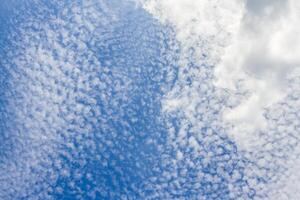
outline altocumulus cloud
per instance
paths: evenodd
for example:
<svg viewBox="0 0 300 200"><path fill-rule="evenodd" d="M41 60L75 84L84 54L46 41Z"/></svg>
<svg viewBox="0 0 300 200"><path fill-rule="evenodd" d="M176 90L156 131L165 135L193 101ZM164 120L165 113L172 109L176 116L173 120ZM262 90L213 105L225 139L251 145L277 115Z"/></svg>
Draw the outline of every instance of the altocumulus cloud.
<svg viewBox="0 0 300 200"><path fill-rule="evenodd" d="M164 103L165 111L172 113L180 111L196 129L211 123L212 129L220 131L224 129L234 140L249 159L257 164L246 166L244 177L248 183L256 189L256 199L299 199L299 193L295 187L299 182L300 175L296 171L298 164L297 158L300 152L298 146L299 118L297 113L299 109L299 75L298 71L300 50L299 37L299 17L300 5L299 1L266 0L222 1L217 0L207 1L178 0L174 1L166 0L150 0L142 2L144 7L163 23L171 24L174 28L181 46L181 55L178 86L173 89L165 98ZM222 110L217 117L208 117L211 110ZM253 176L261 177L264 183L250 178ZM205 97L211 100L209 104L203 105ZM190 63L191 62L198 66L193 68ZM202 117L198 117L202 113L206 113Z"/></svg>
<svg viewBox="0 0 300 200"><path fill-rule="evenodd" d="M298 1L262 0L243 1L233 0L155 0L109 1L99 0L57 1L12 1L13 12L11 19L5 13L10 11L1 12L1 22L0 77L0 117L0 199L209 199L259 199L298 200L300 196L297 186L300 182L299 166L300 88L300 79L297 73L299 47L297 38L299 5Z"/></svg>

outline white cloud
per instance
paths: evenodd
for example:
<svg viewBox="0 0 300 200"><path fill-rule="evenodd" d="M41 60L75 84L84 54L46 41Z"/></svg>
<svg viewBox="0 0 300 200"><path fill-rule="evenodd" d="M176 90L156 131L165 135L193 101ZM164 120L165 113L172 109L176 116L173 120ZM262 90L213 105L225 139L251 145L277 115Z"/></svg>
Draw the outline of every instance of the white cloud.
<svg viewBox="0 0 300 200"><path fill-rule="evenodd" d="M297 189L292 186L299 182L299 175L294 173L298 161L293 162L300 153L297 143L292 140L299 137L297 128L299 123L298 113L299 107L299 81L297 82L295 77L299 76L300 52L299 29L300 2L295 0L265 0L223 1L213 0L209 1L179 0L146 0L144 4L145 8L163 23L171 24L176 32L178 40L181 46L181 56L179 74L177 84L167 96L163 102L166 113L178 110L188 119L180 128L180 132L187 132L185 124L189 124L196 133L204 126L211 126L212 130L223 131L230 134L238 145L238 149L243 149L248 159L254 162L245 167L244 177L251 188L255 189L257 199L298 199ZM215 91L215 87L224 89L228 96L224 101L218 101L224 97ZM214 111L221 110L221 106L226 107L220 120L219 116L213 115ZM234 188L230 190L233 197L239 194ZM260 183L256 177L266 180L266 184ZM211 85L212 79L212 72L215 76L214 85ZM182 137L178 139L183 143L188 139ZM194 63L195 67L189 67L190 63ZM192 79L191 83L187 84L187 79ZM281 182L285 183L287 187L282 187ZM199 138L204 142L209 139ZM295 174L295 178L291 178L291 174ZM213 134L209 138L217 135Z"/></svg>
<svg viewBox="0 0 300 200"><path fill-rule="evenodd" d="M300 41L298 37L300 30L298 25L300 2L293 0L286 1L280 0L264 0L226 1L206 1L178 0L174 1L166 0L161 1L153 0L144 1L144 7L162 22L169 23L175 28L178 40L181 44L182 49L181 70L185 69L190 48L195 48L195 62L215 66L216 86L228 90L232 93L241 92L239 83L243 83L244 92L248 92L249 96L239 105L233 108L227 109L224 115L224 120L234 124L233 135L243 132L247 134L266 128L266 122L263 115L264 109L279 101L286 95L287 79L290 75L294 75L300 62ZM187 105L183 94L182 98L170 99L165 104L167 110ZM187 107L191 107L190 101ZM202 58L204 53L206 57Z"/></svg>
<svg viewBox="0 0 300 200"><path fill-rule="evenodd" d="M286 95L287 85L287 79L289 75L294 73L300 63L300 42L298 37L300 29L298 25L299 21L299 2L293 0L287 1L275 0L251 1L249 0L245 2L245 8L240 28L237 31L237 35L228 47L221 61L216 70L217 82L217 86L229 89L236 90L236 84L239 80L243 80L247 89L251 94L249 98L240 105L226 113L224 117L225 119L235 123L235 132L241 132L240 127L247 126L252 130L246 132L253 132L266 126L263 114L265 108L279 101Z"/></svg>

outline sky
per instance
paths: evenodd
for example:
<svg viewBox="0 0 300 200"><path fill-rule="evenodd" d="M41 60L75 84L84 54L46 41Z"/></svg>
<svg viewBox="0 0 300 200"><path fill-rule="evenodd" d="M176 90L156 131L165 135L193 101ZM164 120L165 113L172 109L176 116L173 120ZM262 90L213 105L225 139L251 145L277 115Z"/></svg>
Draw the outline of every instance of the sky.
<svg viewBox="0 0 300 200"><path fill-rule="evenodd" d="M292 123L298 124L297 112L298 108L297 90L297 82L299 75L299 64L300 46L298 36L299 28L299 2L292 0L269 0L221 1L216 0L206 1L179 0L175 1L165 0L160 1L150 0L143 3L144 7L163 23L171 24L175 30L177 38L183 50L181 59L185 66L185 62L191 61L200 65L212 66L213 74L212 82L214 87L221 90L222 95L226 94L227 102L221 103L222 111L219 121L225 126L226 132L237 144L239 148L257 155L263 151L270 151L264 148L270 146L275 149L283 144L291 136L297 141L298 126ZM199 123L194 117L197 112L197 104L202 94L197 95L202 89L204 81L194 80L195 86L183 89L186 94L176 88L165 100L164 104L167 109L180 109L186 111L186 116L192 120L194 125ZM294 171L282 176L283 187L276 181L271 184L270 189L265 190L273 194L266 199L299 199L299 194L293 185L299 185L299 175ZM199 70L190 70L189 76L201 80L203 71ZM293 170L298 167L295 163L284 167ZM190 48L194 50L195 58L187 55ZM297 157L298 152L294 150L286 154ZM184 80L187 75L181 75L182 85L185 85ZM280 147L282 151L290 147ZM282 121L287 121L292 124L286 124ZM279 144L271 144L277 140ZM297 148L297 145L293 145L292 149ZM269 158L263 152L263 157ZM174 95L174 93L181 93L180 95Z"/></svg>
<svg viewBox="0 0 300 200"><path fill-rule="evenodd" d="M0 7L0 199L193 199L234 199L300 200L299 145L300 74L298 69L300 54L299 26L300 4L297 0L181 0L88 0L62 1L30 0L12 1L4 0Z"/></svg>

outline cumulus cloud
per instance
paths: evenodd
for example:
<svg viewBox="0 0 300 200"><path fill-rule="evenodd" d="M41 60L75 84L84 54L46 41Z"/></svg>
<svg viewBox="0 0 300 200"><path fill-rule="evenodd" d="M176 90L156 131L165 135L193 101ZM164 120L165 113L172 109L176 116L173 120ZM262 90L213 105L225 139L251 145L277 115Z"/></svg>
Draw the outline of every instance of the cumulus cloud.
<svg viewBox="0 0 300 200"><path fill-rule="evenodd" d="M300 30L297 25L299 17L299 2L291 0L290 1L274 0L253 1L247 0L245 4L243 16L236 35L231 44L227 47L220 63L216 68L217 86L235 91L237 88L237 83L242 80L250 94L248 99L238 106L231 110L228 110L224 116L225 120L236 122L235 131L240 132L240 128L246 126L248 130L243 130L243 132L252 132L262 128L265 128L266 124L263 116L264 108L270 106L279 101L284 97L290 75L294 75L296 70L300 63L299 54L300 56L300 45L298 36Z"/></svg>

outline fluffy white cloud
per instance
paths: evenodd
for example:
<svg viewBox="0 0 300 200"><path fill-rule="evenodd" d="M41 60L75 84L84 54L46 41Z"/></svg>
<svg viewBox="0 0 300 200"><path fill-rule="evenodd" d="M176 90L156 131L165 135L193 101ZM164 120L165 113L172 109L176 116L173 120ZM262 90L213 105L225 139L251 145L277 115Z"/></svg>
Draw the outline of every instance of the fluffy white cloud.
<svg viewBox="0 0 300 200"><path fill-rule="evenodd" d="M248 132L252 132L260 128L265 128L266 124L263 116L264 108L268 107L282 99L286 95L287 83L290 74L294 75L296 70L300 63L299 54L300 56L300 45L298 36L300 30L297 25L299 21L299 3L296 1L264 0L262 1L246 1L243 17L235 38L227 48L222 60L216 69L217 85L221 87L233 90L237 89L238 80L243 80L247 90L251 93L248 99L241 104L225 114L225 119L236 122L236 132L240 132L240 127L246 126L250 127Z"/></svg>

